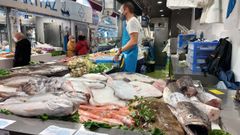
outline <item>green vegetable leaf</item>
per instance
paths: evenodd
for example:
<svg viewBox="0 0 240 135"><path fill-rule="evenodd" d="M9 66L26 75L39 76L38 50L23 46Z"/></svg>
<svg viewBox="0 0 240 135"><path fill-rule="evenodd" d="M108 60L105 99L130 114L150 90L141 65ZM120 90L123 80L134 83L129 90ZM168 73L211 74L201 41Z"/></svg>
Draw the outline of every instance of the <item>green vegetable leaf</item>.
<svg viewBox="0 0 240 135"><path fill-rule="evenodd" d="M158 128L156 128L152 130L151 135L165 135L165 133Z"/></svg>
<svg viewBox="0 0 240 135"><path fill-rule="evenodd" d="M222 130L214 130L210 131L209 135L231 135L231 134Z"/></svg>
<svg viewBox="0 0 240 135"><path fill-rule="evenodd" d="M90 122L85 122L84 125L85 128L90 130L93 131L97 130L99 128L105 128L109 129L113 127L109 125L104 123L100 123L89 121Z"/></svg>
<svg viewBox="0 0 240 135"><path fill-rule="evenodd" d="M44 115L40 115L39 118L43 121L47 121L49 118L50 117L46 114L42 114Z"/></svg>
<svg viewBox="0 0 240 135"><path fill-rule="evenodd" d="M0 69L0 77L4 77L10 75L10 71L5 69Z"/></svg>
<svg viewBox="0 0 240 135"><path fill-rule="evenodd" d="M13 114L9 111L5 109L0 109L0 113L7 115L10 115Z"/></svg>

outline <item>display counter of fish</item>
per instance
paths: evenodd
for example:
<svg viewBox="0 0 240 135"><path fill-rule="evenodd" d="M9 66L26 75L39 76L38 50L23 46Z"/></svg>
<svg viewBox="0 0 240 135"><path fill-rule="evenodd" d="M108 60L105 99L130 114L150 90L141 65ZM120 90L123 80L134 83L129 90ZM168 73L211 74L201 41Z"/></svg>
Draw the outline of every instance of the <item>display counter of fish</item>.
<svg viewBox="0 0 240 135"><path fill-rule="evenodd" d="M16 115L28 117L34 117L45 114L49 116L63 116L70 115L78 111L80 122L86 122L91 121L113 125L120 125L146 127L146 125L138 126L139 122L135 118L136 114L142 115L147 120L153 118L151 113L148 109L153 109L156 116L150 128L158 128L163 129L168 135L180 135L184 134L183 129L190 135L206 135L210 129L210 122L218 120L220 115L221 99L218 98L195 87L192 79L188 77L184 77L172 82L168 82L167 86L165 81L151 78L140 74L118 73L108 75L102 74L86 74L78 78L66 77L48 77L36 75L12 75L8 77L0 79L0 109L5 109ZM146 110L144 104L147 102L141 102L141 104L135 106L135 110L139 111L133 115L132 111L128 108L133 104L128 104L136 99L136 97L146 100L149 99L151 104L148 105ZM164 102L159 98L163 97Z"/></svg>
<svg viewBox="0 0 240 135"><path fill-rule="evenodd" d="M60 77L68 73L69 73L69 71L68 66L61 63L53 63L49 64L43 64L33 65L29 66L21 67L14 68L10 70L13 75L17 74L30 75L41 75L51 77Z"/></svg>

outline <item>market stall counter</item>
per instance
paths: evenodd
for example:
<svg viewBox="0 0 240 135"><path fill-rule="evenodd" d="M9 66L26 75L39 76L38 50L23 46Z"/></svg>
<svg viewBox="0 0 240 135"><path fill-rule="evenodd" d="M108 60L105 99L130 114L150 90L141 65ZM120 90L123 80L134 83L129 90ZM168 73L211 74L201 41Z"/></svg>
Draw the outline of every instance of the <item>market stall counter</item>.
<svg viewBox="0 0 240 135"><path fill-rule="evenodd" d="M2 118L4 119L16 121L16 122L10 125L4 129L0 130L0 134L5 133L7 133L3 135L35 135L39 134L44 130L50 126L56 126L58 127L71 129L75 130L75 132L79 130L82 127L83 125L78 123L68 122L53 120L49 120L45 122L42 121L38 119L26 118L16 116L12 115L8 115L0 114L0 119ZM100 129L102 128L98 129L97 128L96 132L101 133L106 133L103 135L142 135L144 134L140 133L115 129ZM102 135L104 134L100 134L98 135ZM1 125L1 120L0 123Z"/></svg>
<svg viewBox="0 0 240 135"><path fill-rule="evenodd" d="M218 81L217 77L214 76L209 74L205 75L204 74L203 72L194 72L189 69L189 67L185 66L180 66L180 63L178 59L179 59L177 55L172 55L171 58L172 68L173 74L175 78L176 79L177 79L183 76L190 76L194 79L192 80L201 80L202 83L204 87L211 86L209 87L215 86L218 82Z"/></svg>
<svg viewBox="0 0 240 135"><path fill-rule="evenodd" d="M38 119L29 118L25 118L12 115L10 115L0 114L0 119L4 119L11 120L15 121L16 122L8 126L4 129L0 130L0 134L3 133L10 133L10 135L33 135L41 133L42 131L52 125L64 128L67 128L76 130L82 129L82 125L78 123L68 122L61 121L55 120L42 121ZM220 91L224 93L225 94L219 95L215 95L222 99L223 102L222 105L221 115L222 127L228 132L232 135L238 135L240 132L239 126L240 124L240 103L235 101L234 102L235 91L225 90L218 90ZM118 129L104 129L100 128L95 131L99 133L104 133L110 135L142 135L143 133L132 132L130 131L126 131ZM1 124L1 120L0 120L0 124Z"/></svg>
<svg viewBox="0 0 240 135"><path fill-rule="evenodd" d="M64 55L59 56L55 56L53 57L51 53L47 53L45 54L36 54L31 56L31 61L38 62L47 62L61 59L67 57ZM13 67L13 57L8 58L0 57L0 67L5 69L9 69Z"/></svg>

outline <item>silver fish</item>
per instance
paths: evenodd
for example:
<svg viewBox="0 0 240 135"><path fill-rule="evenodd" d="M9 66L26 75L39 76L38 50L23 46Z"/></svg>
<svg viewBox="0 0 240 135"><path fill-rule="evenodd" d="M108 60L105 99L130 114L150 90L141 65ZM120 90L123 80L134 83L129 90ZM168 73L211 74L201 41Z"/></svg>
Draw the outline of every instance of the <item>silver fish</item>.
<svg viewBox="0 0 240 135"><path fill-rule="evenodd" d="M11 87L15 87L17 88L26 83L30 81L31 80L39 80L44 79L47 77L39 76L22 75L18 75L16 76L9 76L8 78L0 80L0 84L6 86Z"/></svg>
<svg viewBox="0 0 240 135"><path fill-rule="evenodd" d="M87 104L89 99L89 97L82 93L78 93L74 92L75 93L69 92L63 92L65 93L57 94L51 94L49 93L41 95L37 95L29 97L21 97L11 98L5 101L0 103L0 109L4 109L8 110L16 115L24 116L29 117L37 116L41 115L46 114L50 116L64 116L72 114L76 111L78 110L80 104Z"/></svg>
<svg viewBox="0 0 240 135"><path fill-rule="evenodd" d="M133 81L138 81L140 82L152 84L153 83L157 80L144 75L136 73L130 73L120 72L118 73L110 74L111 78L115 80L121 80L130 81L128 82Z"/></svg>
<svg viewBox="0 0 240 135"><path fill-rule="evenodd" d="M175 109L171 107L170 108L171 110L178 120L180 122L187 133L189 135L208 135L208 133L210 130L210 122L207 115L194 106L191 102L179 102L176 107Z"/></svg>
<svg viewBox="0 0 240 135"><path fill-rule="evenodd" d="M71 84L66 81L65 79L59 78L42 78L40 79L32 79L28 82L22 85L18 88L18 91L23 91L29 95L42 94L50 92L68 91L74 91L74 90Z"/></svg>

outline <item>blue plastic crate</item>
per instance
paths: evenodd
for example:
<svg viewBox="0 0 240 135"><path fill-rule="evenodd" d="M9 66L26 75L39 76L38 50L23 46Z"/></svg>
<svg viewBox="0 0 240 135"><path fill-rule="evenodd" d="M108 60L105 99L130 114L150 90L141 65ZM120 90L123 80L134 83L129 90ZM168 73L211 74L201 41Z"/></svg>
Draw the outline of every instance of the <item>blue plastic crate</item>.
<svg viewBox="0 0 240 135"><path fill-rule="evenodd" d="M218 46L219 42L218 41L208 42L203 42L197 41L195 42L190 42L188 48L188 49L196 51L202 50L200 51L214 51L217 46Z"/></svg>
<svg viewBox="0 0 240 135"><path fill-rule="evenodd" d="M191 71L194 72L201 72L202 70L200 66L202 64L197 64L189 63L188 61L188 66Z"/></svg>
<svg viewBox="0 0 240 135"><path fill-rule="evenodd" d="M189 57L193 57L193 59L201 58L205 58L210 55L213 51L208 51L194 50L190 50L189 48L187 56Z"/></svg>
<svg viewBox="0 0 240 135"><path fill-rule="evenodd" d="M187 46L189 41L196 38L196 34L179 34L178 37L178 48L183 48L181 47Z"/></svg>
<svg viewBox="0 0 240 135"><path fill-rule="evenodd" d="M207 58L205 57L199 58L187 57L187 61L188 63L199 64L205 64L206 63L205 59Z"/></svg>

